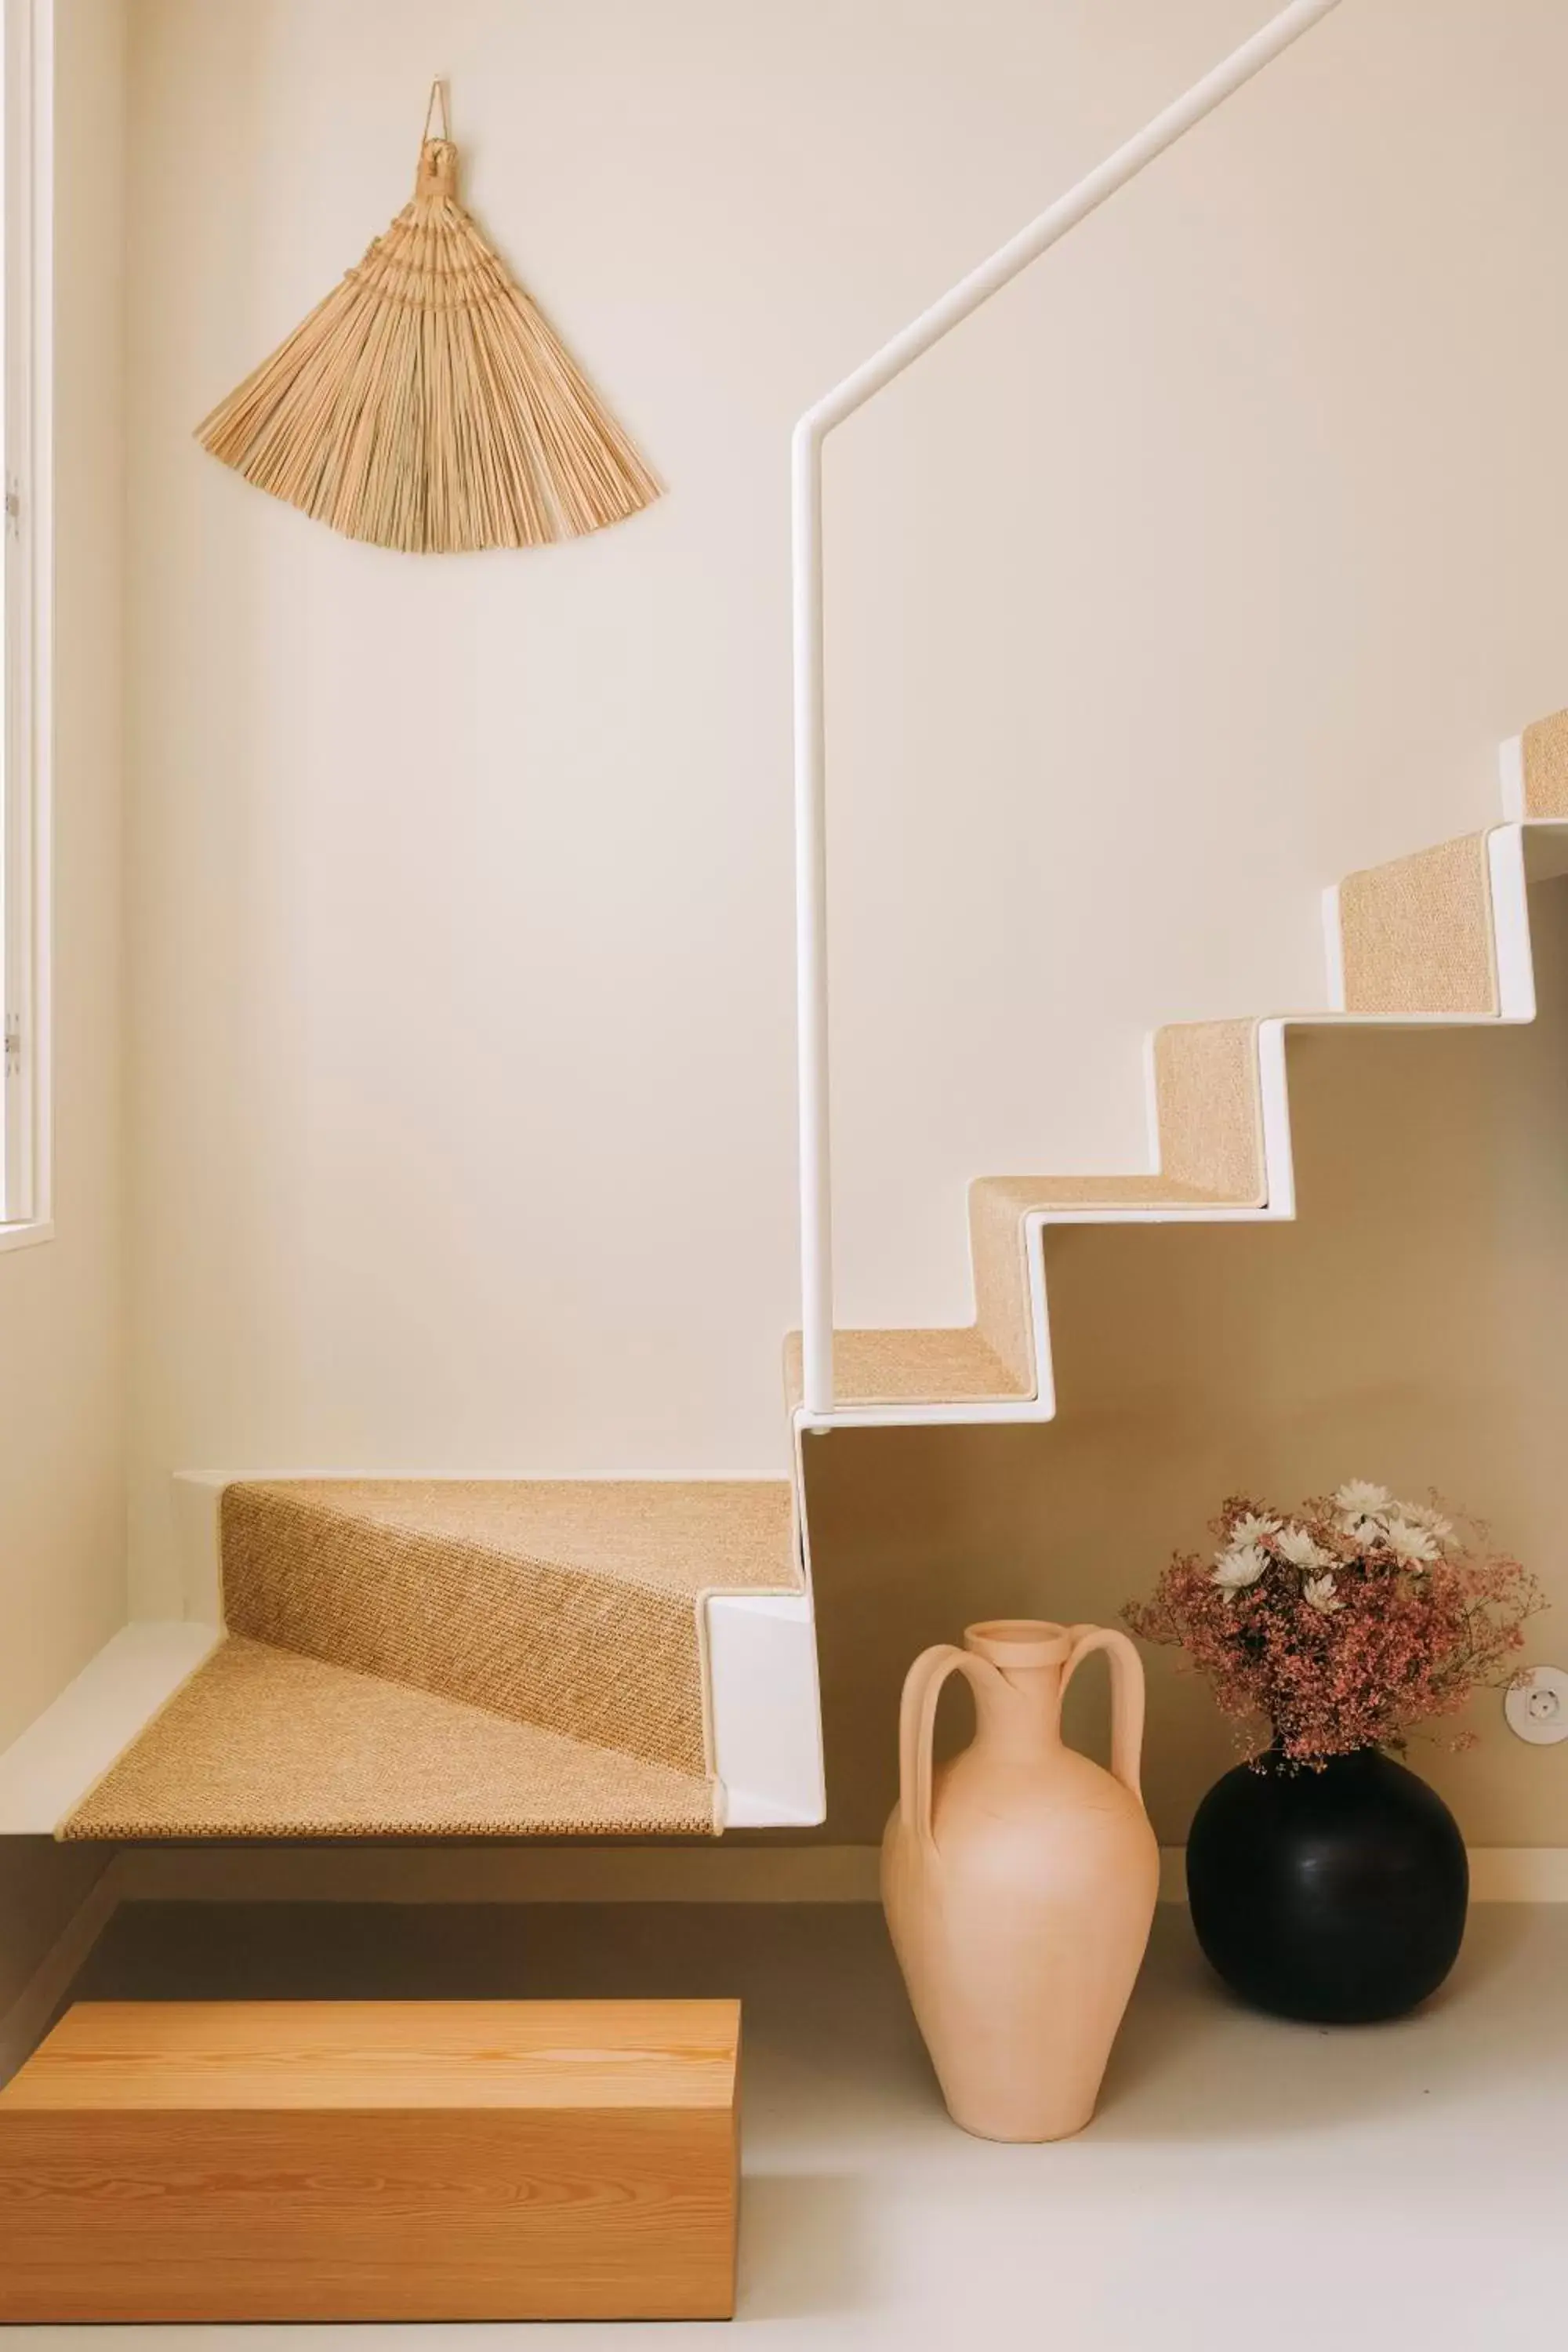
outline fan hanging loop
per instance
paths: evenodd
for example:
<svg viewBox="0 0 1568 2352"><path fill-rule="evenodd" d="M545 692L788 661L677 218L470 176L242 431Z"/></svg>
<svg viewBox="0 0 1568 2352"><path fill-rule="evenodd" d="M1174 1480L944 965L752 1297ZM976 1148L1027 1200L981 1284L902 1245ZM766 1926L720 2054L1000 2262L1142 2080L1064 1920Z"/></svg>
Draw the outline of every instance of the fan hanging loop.
<svg viewBox="0 0 1568 2352"><path fill-rule="evenodd" d="M422 144L432 139L432 121L438 107L440 117L440 130L434 135L444 142L450 143L451 134L447 82L442 77L433 80L422 136Z"/></svg>

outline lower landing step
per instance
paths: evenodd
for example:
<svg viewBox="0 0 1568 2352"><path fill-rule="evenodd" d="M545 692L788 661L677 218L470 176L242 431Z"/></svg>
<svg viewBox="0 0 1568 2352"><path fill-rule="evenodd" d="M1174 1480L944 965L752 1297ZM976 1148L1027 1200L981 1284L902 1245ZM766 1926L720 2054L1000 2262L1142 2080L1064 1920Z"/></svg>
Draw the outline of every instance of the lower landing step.
<svg viewBox="0 0 1568 2352"><path fill-rule="evenodd" d="M738 2002L656 2001L81 2003L68 2012L0 2096L0 2323L176 2323L721 2318L733 2315L738 2157Z"/></svg>
<svg viewBox="0 0 1568 2352"><path fill-rule="evenodd" d="M806 1593L710 1595L705 1624L715 1771L700 1777L619 1749L604 1748L439 1696L186 1621L136 1622L119 1633L0 1757L0 1836L38 1835L114 1843L258 1840L703 1836L730 1828L807 1827L825 1812L812 1608Z"/></svg>
<svg viewBox="0 0 1568 2352"><path fill-rule="evenodd" d="M176 1693L149 1727L59 1826L63 1837L114 1843L194 1839L512 1837L627 1834L712 1834L719 1826L712 1782L618 1750L598 1748L396 1683L231 1635Z"/></svg>

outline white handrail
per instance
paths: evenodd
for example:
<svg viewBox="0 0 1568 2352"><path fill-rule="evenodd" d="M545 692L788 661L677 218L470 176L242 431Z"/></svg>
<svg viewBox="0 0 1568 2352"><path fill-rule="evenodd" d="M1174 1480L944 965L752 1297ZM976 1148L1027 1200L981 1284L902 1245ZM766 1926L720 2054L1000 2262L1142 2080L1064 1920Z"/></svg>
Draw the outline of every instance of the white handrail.
<svg viewBox="0 0 1568 2352"><path fill-rule="evenodd" d="M1339 5L1339 0L1291 0L1267 26L956 285L799 418L792 440L792 529L799 1127L804 1406L815 1415L833 1406L833 1302L826 899L822 514L822 447L828 434Z"/></svg>

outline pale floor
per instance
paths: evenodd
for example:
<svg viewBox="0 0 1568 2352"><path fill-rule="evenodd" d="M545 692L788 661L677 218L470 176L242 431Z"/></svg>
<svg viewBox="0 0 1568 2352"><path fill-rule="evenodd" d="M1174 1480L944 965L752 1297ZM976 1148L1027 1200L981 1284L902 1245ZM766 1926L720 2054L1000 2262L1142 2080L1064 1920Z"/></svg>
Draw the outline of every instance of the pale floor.
<svg viewBox="0 0 1568 2352"><path fill-rule="evenodd" d="M1392 2027L1330 2032L1266 2021L1234 2007L1206 1976L1184 1913L1166 1907L1093 2126L1075 2142L1030 2150L977 2143L947 2123L909 2021L877 1913L864 1906L344 1909L264 1906L243 1909L152 1907L121 1916L79 1989L101 1994L742 1993L745 2002L745 2164L741 2315L734 2330L780 2352L1037 2345L1060 2352L1298 2352L1457 2351L1564 2342L1568 2315L1568 1909L1482 1908L1452 1984L1420 2017ZM517 2336L513 2329L13 2329L7 2352L166 2338L172 2352L370 2347L393 2334L427 2345ZM713 2325L535 2326L531 2344L671 2351L715 2340Z"/></svg>

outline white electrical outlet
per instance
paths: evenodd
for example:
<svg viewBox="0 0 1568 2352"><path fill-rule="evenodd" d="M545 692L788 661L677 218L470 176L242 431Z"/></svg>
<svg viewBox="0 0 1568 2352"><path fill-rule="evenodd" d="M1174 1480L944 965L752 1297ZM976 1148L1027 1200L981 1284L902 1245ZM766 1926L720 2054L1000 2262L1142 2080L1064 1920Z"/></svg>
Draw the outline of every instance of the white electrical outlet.
<svg viewBox="0 0 1568 2352"><path fill-rule="evenodd" d="M1507 1689L1504 1704L1507 1721L1518 1738L1531 1744L1552 1744L1568 1738L1568 1673L1555 1666L1544 1665L1522 1670Z"/></svg>

